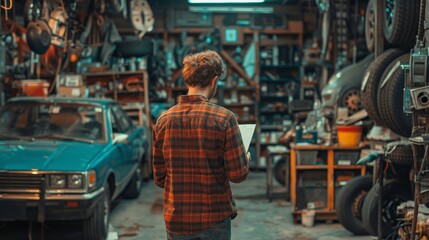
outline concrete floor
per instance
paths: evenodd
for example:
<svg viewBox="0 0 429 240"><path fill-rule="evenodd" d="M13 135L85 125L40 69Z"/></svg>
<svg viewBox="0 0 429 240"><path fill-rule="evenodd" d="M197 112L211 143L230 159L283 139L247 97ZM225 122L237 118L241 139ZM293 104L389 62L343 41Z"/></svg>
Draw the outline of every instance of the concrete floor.
<svg viewBox="0 0 429 240"><path fill-rule="evenodd" d="M246 181L240 184L233 184L232 188L239 212L237 218L232 221L232 240L309 240L313 239L322 240L368 240L372 238L368 236L355 237L338 223L330 224L319 222L312 229L292 224L291 204L283 199L287 197L278 198L270 203L266 197L266 174L262 172L252 172ZM112 203L111 222L109 240L165 240L166 237L162 211L162 190L151 181L143 184L141 195L137 200L118 199ZM16 223L0 223L0 240L6 240L41 239L41 228L38 223L18 222ZM44 225L45 239L54 239L71 240L82 239L80 223L51 222Z"/></svg>
<svg viewBox="0 0 429 240"><path fill-rule="evenodd" d="M292 224L291 208L291 204L285 200L277 199L270 203L266 198L265 191L266 175L262 172L255 172L250 174L247 180L240 184L233 184L232 189L237 205L239 212L237 217L232 223L232 239L237 240L309 240L313 239L324 240L350 239L353 240L368 240L372 238L368 236L356 237L346 230L339 223L329 224L318 222L314 227L308 228ZM166 239L165 229L162 212L162 189L156 187L152 181L144 184L140 198L136 200L117 200L112 212L111 223L121 240L149 240Z"/></svg>

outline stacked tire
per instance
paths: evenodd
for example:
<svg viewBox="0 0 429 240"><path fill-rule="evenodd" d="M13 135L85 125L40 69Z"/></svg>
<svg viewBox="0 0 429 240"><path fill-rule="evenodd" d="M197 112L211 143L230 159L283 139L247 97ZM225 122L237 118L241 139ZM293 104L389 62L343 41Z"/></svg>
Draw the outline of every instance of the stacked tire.
<svg viewBox="0 0 429 240"><path fill-rule="evenodd" d="M335 202L335 206L337 217L339 221L344 227L355 235L367 235L368 233L362 221L362 209L363 203L366 197L372 186L372 176L368 175L355 177L351 180L343 187L339 191Z"/></svg>

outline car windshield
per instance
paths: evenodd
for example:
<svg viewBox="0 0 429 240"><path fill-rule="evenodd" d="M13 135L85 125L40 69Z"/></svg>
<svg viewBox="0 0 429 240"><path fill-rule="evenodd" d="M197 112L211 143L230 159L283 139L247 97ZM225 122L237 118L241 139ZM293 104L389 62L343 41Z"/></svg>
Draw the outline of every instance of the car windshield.
<svg viewBox="0 0 429 240"><path fill-rule="evenodd" d="M7 104L0 110L0 139L50 139L70 141L95 142L105 142L105 127L103 110L100 106L94 105L63 103L45 103L29 102L21 103L16 102Z"/></svg>

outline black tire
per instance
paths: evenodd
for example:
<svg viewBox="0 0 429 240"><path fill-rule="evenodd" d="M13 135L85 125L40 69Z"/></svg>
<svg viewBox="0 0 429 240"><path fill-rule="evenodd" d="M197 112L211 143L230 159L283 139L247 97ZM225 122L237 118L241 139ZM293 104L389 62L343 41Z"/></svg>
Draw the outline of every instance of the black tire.
<svg viewBox="0 0 429 240"><path fill-rule="evenodd" d="M409 50L413 47L415 43L418 26L420 0L385 0L386 8L384 19L384 35L386 39L392 46L396 46L401 48L405 50Z"/></svg>
<svg viewBox="0 0 429 240"><path fill-rule="evenodd" d="M135 172L133 176L122 193L123 197L127 198L128 199L135 199L139 197L141 190L142 177L141 170L140 168L136 168Z"/></svg>
<svg viewBox="0 0 429 240"><path fill-rule="evenodd" d="M273 170L274 174L274 176L277 182L284 186L286 183L286 176L288 176L287 172L288 170L286 163L286 159L284 158L280 159L279 159L274 166Z"/></svg>
<svg viewBox="0 0 429 240"><path fill-rule="evenodd" d="M367 70L365 71L361 89L361 96L363 108L367 111L369 117L376 122L377 125L385 126L385 125L380 116L378 106L377 104L378 100L377 96L379 84L384 71L390 63L398 57L404 54L403 50L397 49L389 49L375 59L375 61L371 63Z"/></svg>
<svg viewBox="0 0 429 240"><path fill-rule="evenodd" d="M402 106L403 106L403 91L405 83L405 75L400 65L409 62L410 54L404 54L389 64L389 65L384 72L381 79L378 90L378 107L381 119L385 123L386 127L390 128L392 131L404 137L408 137L411 135L412 127L412 115L404 113Z"/></svg>
<svg viewBox="0 0 429 240"><path fill-rule="evenodd" d="M115 43L116 47L115 51L114 52L114 56L119 57L125 58L134 57L140 57L150 55L153 53L153 43L152 41L147 39L142 39L144 40L127 40Z"/></svg>
<svg viewBox="0 0 429 240"><path fill-rule="evenodd" d="M83 239L102 240L107 238L110 219L110 205L111 201L110 188L107 182L104 187L103 197L101 202L97 205L94 213L87 219L83 220Z"/></svg>
<svg viewBox="0 0 429 240"><path fill-rule="evenodd" d="M396 208L402 203L412 199L409 182L396 179L391 179L384 182L383 195L383 214L382 233L383 239L389 235L395 230L393 229L397 224ZM368 193L364 201L362 209L362 222L369 234L373 236L377 236L378 232L378 193L379 183L375 184Z"/></svg>
<svg viewBox="0 0 429 240"><path fill-rule="evenodd" d="M361 211L364 200L368 192L372 186L372 176L368 175L355 177L351 180L343 187L342 187L338 193L335 206L337 216L339 221L344 227L355 235L364 235L368 234L362 222Z"/></svg>
<svg viewBox="0 0 429 240"><path fill-rule="evenodd" d="M385 158L391 163L395 165L402 166L412 166L413 164L413 154L412 145L410 142L404 141L396 141L388 144L386 148L387 148L387 154ZM423 157L424 153L424 147L422 146L418 146L418 157Z"/></svg>

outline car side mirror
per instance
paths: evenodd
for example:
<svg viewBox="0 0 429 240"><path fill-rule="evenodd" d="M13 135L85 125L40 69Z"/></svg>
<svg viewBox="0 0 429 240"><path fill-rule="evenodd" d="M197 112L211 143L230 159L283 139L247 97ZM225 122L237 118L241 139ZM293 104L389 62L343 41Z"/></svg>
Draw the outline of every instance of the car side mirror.
<svg viewBox="0 0 429 240"><path fill-rule="evenodd" d="M128 134L119 133L115 133L113 136L114 136L113 144L120 143L128 143Z"/></svg>

